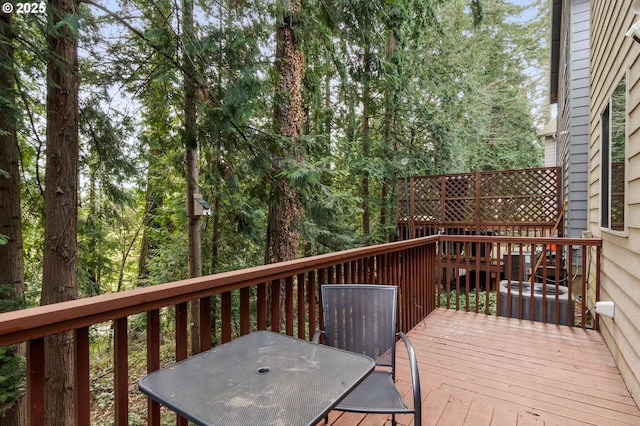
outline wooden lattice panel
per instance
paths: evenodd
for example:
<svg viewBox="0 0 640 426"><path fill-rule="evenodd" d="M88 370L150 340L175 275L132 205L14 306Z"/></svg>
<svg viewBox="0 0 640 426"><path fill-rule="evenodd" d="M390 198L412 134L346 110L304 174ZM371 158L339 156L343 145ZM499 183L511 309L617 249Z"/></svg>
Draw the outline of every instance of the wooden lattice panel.
<svg viewBox="0 0 640 426"><path fill-rule="evenodd" d="M408 179L398 179L397 183L398 204L397 202L398 222L402 222L406 223L410 215L409 205L410 191L408 184Z"/></svg>
<svg viewBox="0 0 640 426"><path fill-rule="evenodd" d="M423 179L414 179L413 182L414 195L416 199L425 199L434 198L439 199L441 191L440 188L440 180L435 177L426 177Z"/></svg>
<svg viewBox="0 0 640 426"><path fill-rule="evenodd" d="M478 232L497 227L510 227L514 229L525 227L538 227L542 229L550 229L557 220L562 206L560 194L560 168L529 169L406 178L399 178L398 183L398 224L405 227L408 221L413 229L421 226L451 228L473 228Z"/></svg>
<svg viewBox="0 0 640 426"><path fill-rule="evenodd" d="M445 193L444 194L446 207L443 218L445 222L474 222L475 212L475 202L476 194L475 175L471 174L463 175L452 175L443 180Z"/></svg>
<svg viewBox="0 0 640 426"><path fill-rule="evenodd" d="M497 221L517 223L553 224L557 218L559 213L558 194L557 169L531 169L480 174L480 184L482 195L480 199L480 207L481 221L493 222Z"/></svg>

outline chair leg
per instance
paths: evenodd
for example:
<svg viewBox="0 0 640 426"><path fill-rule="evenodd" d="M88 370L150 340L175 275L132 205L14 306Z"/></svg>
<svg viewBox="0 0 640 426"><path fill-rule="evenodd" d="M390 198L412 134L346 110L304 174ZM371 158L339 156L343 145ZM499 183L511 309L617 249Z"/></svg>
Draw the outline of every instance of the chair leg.
<svg viewBox="0 0 640 426"><path fill-rule="evenodd" d="M328 417L328 415L324 417L324 423L327 424L328 424L329 415Z"/></svg>
<svg viewBox="0 0 640 426"><path fill-rule="evenodd" d="M392 426L396 426L397 424L396 420L395 419L395 414L392 414Z"/></svg>

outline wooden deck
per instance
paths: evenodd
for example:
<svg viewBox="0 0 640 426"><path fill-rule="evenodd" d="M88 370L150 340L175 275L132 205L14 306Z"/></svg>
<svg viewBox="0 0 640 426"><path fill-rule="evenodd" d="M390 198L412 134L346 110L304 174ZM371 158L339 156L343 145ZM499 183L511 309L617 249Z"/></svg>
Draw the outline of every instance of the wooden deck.
<svg viewBox="0 0 640 426"><path fill-rule="evenodd" d="M410 332L409 337L416 350L420 369L423 406L422 425L467 425L471 426L552 425L562 426L579 425L640 425L640 411L629 394L610 352L599 333L593 331L492 316L438 309ZM333 411L328 419L331 425L369 426L390 424L390 417L379 415L363 415ZM398 381L401 388L410 393L410 379L405 352L399 347ZM397 416L398 423L403 425L414 424L411 416Z"/></svg>

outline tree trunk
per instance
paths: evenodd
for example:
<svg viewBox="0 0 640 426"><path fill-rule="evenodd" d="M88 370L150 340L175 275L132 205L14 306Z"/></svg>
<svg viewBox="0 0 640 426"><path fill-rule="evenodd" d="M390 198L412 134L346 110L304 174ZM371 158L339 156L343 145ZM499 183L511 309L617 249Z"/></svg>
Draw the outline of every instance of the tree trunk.
<svg viewBox="0 0 640 426"><path fill-rule="evenodd" d="M372 101L371 96L371 88L370 84L371 78L371 57L370 48L367 47L365 54L365 63L364 82L362 98L363 107L362 126L362 155L366 163L370 154L370 106ZM362 203L362 229L368 245L371 231L370 222L371 211L370 202L370 191L369 174L367 170L364 170L361 179Z"/></svg>
<svg viewBox="0 0 640 426"><path fill-rule="evenodd" d="M94 168L90 164L89 169L89 182L88 199L84 206L88 205L89 214L87 218L87 226L91 231L87 237L86 245L88 253L97 253L98 247L98 233L94 231L98 225L96 222L99 215L97 204L96 176ZM88 261L86 265L86 276L83 284L81 281L81 286L83 286L84 294L88 296L96 296L101 294L100 269L99 261L94 258Z"/></svg>
<svg viewBox="0 0 640 426"><path fill-rule="evenodd" d="M49 58L47 73L47 146L46 150L44 244L42 292L41 303L43 305L75 299L77 295L77 225L78 143L78 70L77 41L67 25L56 25L60 22L76 14L78 4L73 0L53 0L49 2L50 20L48 39ZM72 333L64 333L46 339L45 347L46 405L46 425L74 425L74 383L73 342Z"/></svg>
<svg viewBox="0 0 640 426"><path fill-rule="evenodd" d="M276 89L276 102L274 108L274 124L276 132L282 137L284 149L276 148L272 154L275 167L269 197L269 211L268 215L266 263L274 263L295 258L299 237L296 228L300 208L296 193L291 187L288 179L279 176L284 168L284 158L292 157L301 162L300 156L296 149L297 139L301 134L304 118L302 106L302 81L305 69L304 56L297 44L293 27L296 13L300 12L300 0L285 1L280 5L284 11L284 19L278 19L279 23L276 30L276 67L278 78Z"/></svg>
<svg viewBox="0 0 640 426"><path fill-rule="evenodd" d="M281 138L281 143L275 143L271 153L274 165L269 196L269 205L267 231L267 244L264 263L272 263L295 259L299 240L297 228L300 211L300 204L295 191L287 178L282 176L287 158L293 158L297 161L302 161L302 157L297 148L297 139L301 134L304 121L304 114L302 106L302 81L305 70L305 63L303 54L297 43L294 30L297 15L301 8L300 0L282 0L276 9L283 11L283 16L277 18L275 64L278 78L276 87L274 111L274 130ZM282 317L284 297L280 297L281 304L280 309ZM284 291L283 285L280 291Z"/></svg>
<svg viewBox="0 0 640 426"><path fill-rule="evenodd" d="M202 265L200 231L200 217L194 214L195 204L194 197L199 191L198 149L197 136L197 117L195 93L196 89L193 79L195 75L195 68L193 60L194 53L190 47L195 40L193 17L193 0L183 0L183 60L185 131L187 198L188 246L189 277L200 277L202 273ZM190 302L191 326L191 339L192 353L200 353L200 305L198 299Z"/></svg>
<svg viewBox="0 0 640 426"><path fill-rule="evenodd" d="M387 48L387 61L392 68L392 78L388 79L385 95L385 107L383 132L384 148L384 158L393 158L392 152L393 140L392 142L393 125L398 105L397 104L398 94L396 78L400 77L398 74L398 66L396 53L398 45L398 38L395 30L392 27L389 32L389 36ZM388 172L384 174L381 190L380 207L380 216L379 221L384 242L389 242L391 238L390 232L388 232L387 223L390 218L391 206L389 190L391 179L389 175L389 168L387 168Z"/></svg>
<svg viewBox="0 0 640 426"><path fill-rule="evenodd" d="M171 134L172 107L169 99L172 88L172 83L163 80L153 79L149 84L143 95L142 101L147 110L142 125L153 131L146 140L149 154L147 165L145 212L143 222L143 229L138 266L138 286L148 285L150 275L149 262L152 256L156 256L156 252L160 244L156 231L162 229L163 225L158 220L159 212L164 204L163 181L166 166L161 161L167 145L172 143ZM168 32L172 31L166 17L172 14L173 3L163 0L153 3L149 18L149 28L156 28ZM168 63L162 53L154 49L149 62L157 65L157 71L158 75L171 72L175 67ZM172 224L168 223L165 229L172 228Z"/></svg>
<svg viewBox="0 0 640 426"><path fill-rule="evenodd" d="M5 100L0 106L0 170L9 176L0 175L0 233L7 238L6 244L0 244L0 285L2 289L0 296L14 299L22 297L24 293L23 254L21 223L19 156L18 144L16 131L17 109L15 105L15 85L13 63L14 58L12 45L13 41L11 14L0 13L0 63L4 65L0 69L0 97ZM3 412L0 416L0 426L9 426L25 424L26 420L26 407L25 398L19 397L13 401L4 401L10 406L6 411L0 406ZM19 356L24 353L24 345L9 347L9 353ZM18 389L20 383L4 383L3 390L7 386ZM8 303L8 305L17 305L17 303Z"/></svg>
<svg viewBox="0 0 640 426"><path fill-rule="evenodd" d="M148 266L149 258L157 247L157 243L150 232L152 228L159 228L160 224L155 219L158 212L163 204L163 199L162 195L156 188L156 181L157 167L150 161L147 166L147 177L146 181L147 185L145 203L145 211L143 221L143 232L138 264L138 285L144 285L149 277L150 270ZM161 152L160 149L150 147L150 157L160 156Z"/></svg>
<svg viewBox="0 0 640 426"><path fill-rule="evenodd" d="M150 250L150 242L149 229L151 221L151 190L149 181L147 181L145 208L143 223L142 237L139 257L138 260L138 268L137 285L140 287L149 276L148 261Z"/></svg>

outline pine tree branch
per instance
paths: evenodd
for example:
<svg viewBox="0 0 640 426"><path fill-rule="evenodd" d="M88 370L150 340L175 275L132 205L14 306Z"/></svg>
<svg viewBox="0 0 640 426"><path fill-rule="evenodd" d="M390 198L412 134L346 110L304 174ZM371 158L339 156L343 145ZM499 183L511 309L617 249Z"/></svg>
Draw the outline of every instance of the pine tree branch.
<svg viewBox="0 0 640 426"><path fill-rule="evenodd" d="M222 103L212 95L212 90L208 90L207 84L200 79L198 75L189 73L179 61L152 43L149 43L150 46L164 57L187 77L192 80L196 86L203 88L203 92L207 94L208 99L216 106L222 108ZM115 13L101 5L91 0L82 0L82 3L92 6L102 11L122 25L142 40L148 42L143 32L133 26ZM239 125L238 125L228 116L229 121L234 129L235 129L245 142L249 140L247 137Z"/></svg>
<svg viewBox="0 0 640 426"><path fill-rule="evenodd" d="M44 199L44 189L40 177L40 159L42 156L42 147L46 145L41 139L39 134L36 128L34 115L30 107L26 92L22 88L20 79L18 73L15 73L15 80L16 86L24 104L29 120L30 125L33 132L34 137L38 143L36 154L36 171L35 175L40 194ZM21 165L25 163L21 161Z"/></svg>

